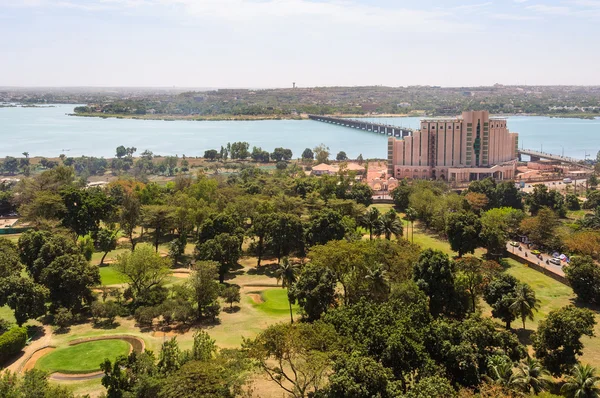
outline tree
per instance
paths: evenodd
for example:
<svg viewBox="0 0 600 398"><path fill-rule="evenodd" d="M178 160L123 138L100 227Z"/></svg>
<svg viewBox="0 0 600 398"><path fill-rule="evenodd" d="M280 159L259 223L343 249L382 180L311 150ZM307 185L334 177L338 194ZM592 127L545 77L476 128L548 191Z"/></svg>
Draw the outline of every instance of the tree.
<svg viewBox="0 0 600 398"><path fill-rule="evenodd" d="M600 397L600 378L597 374L595 368L588 364L585 365L581 364L576 364L572 369L571 374L561 388L561 393L565 394L567 397L578 398L595 398Z"/></svg>
<svg viewBox="0 0 600 398"><path fill-rule="evenodd" d="M369 185L362 183L354 183L347 194L347 198L356 201L356 202L365 206L370 206L373 202L373 195L374 193L372 189Z"/></svg>
<svg viewBox="0 0 600 398"><path fill-rule="evenodd" d="M83 190L75 188L66 188L61 193L66 210L62 220L63 225L72 230L79 236L83 236L89 233L98 231L100 227L100 222L111 218L115 211L115 207L112 199L108 197L104 191L99 188L90 188Z"/></svg>
<svg viewBox="0 0 600 398"><path fill-rule="evenodd" d="M321 144L313 149L316 160L318 164L324 163L328 163L329 159L330 152L329 151L329 147L328 147L323 144Z"/></svg>
<svg viewBox="0 0 600 398"><path fill-rule="evenodd" d="M492 261L483 262L475 257L470 256L468 257L464 257L456 261L457 274L457 278L459 282L467 291L471 299L471 309L473 313L476 309L477 298L483 294L487 286L497 273L499 273L501 269L499 264Z"/></svg>
<svg viewBox="0 0 600 398"><path fill-rule="evenodd" d="M312 322L318 320L330 308L335 305L336 295L335 291L336 285L336 280L334 274L327 268L312 264L308 264L302 271L298 280L294 286L289 290L288 295L290 302L290 312L291 310L291 303L298 303L302 310L307 321Z"/></svg>
<svg viewBox="0 0 600 398"><path fill-rule="evenodd" d="M483 296L486 303L492 307L492 316L505 322L506 326L506 329L510 329L510 325L516 318L515 312L511 310L510 307L513 301L518 280L510 274L500 273L486 286L483 292Z"/></svg>
<svg viewBox="0 0 600 398"><path fill-rule="evenodd" d="M524 361L520 362L517 368L514 382L523 392L528 393L538 394L543 391L547 390L551 383L549 378L550 374L537 359L528 356Z"/></svg>
<svg viewBox="0 0 600 398"><path fill-rule="evenodd" d="M18 251L18 247L11 241L5 238L0 237L0 278L8 277L20 273L23 267L19 260L20 260Z"/></svg>
<svg viewBox="0 0 600 398"><path fill-rule="evenodd" d="M121 158L127 155L127 149L122 145L116 148L116 157L120 159Z"/></svg>
<svg viewBox="0 0 600 398"><path fill-rule="evenodd" d="M219 157L219 153L214 149L209 149L211 150L206 150L203 157L208 160L215 160Z"/></svg>
<svg viewBox="0 0 600 398"><path fill-rule="evenodd" d="M435 316L442 314L451 314L455 312L462 312L459 308L462 304L458 298L455 289L455 263L444 253L437 250L428 249L422 252L413 269L413 279L417 285L429 298L429 306L431 314Z"/></svg>
<svg viewBox="0 0 600 398"><path fill-rule="evenodd" d="M181 234L180 236L169 243L169 256L173 261L173 267L177 267L179 258L185 253L185 249L187 244L187 235Z"/></svg>
<svg viewBox="0 0 600 398"><path fill-rule="evenodd" d="M57 310L55 315L54 316L54 322L57 327L61 330L66 330L71 324L73 319L73 315L72 312L65 308L62 308L62 307Z"/></svg>
<svg viewBox="0 0 600 398"><path fill-rule="evenodd" d="M450 214L447 221L446 232L452 250L458 252L458 256L461 257L467 253L473 254L476 248L480 246L480 241L479 237L481 230L481 223L477 215L471 212L466 212L461 212Z"/></svg>
<svg viewBox="0 0 600 398"><path fill-rule="evenodd" d="M244 339L243 348L248 357L256 361L270 379L295 398L305 398L324 384L334 350L338 345L338 337L332 326L319 322L314 323L278 324L269 327L252 340Z"/></svg>
<svg viewBox="0 0 600 398"><path fill-rule="evenodd" d="M6 156L4 161L2 165L3 165L3 169L8 173L12 174L16 174L18 171L19 166L18 164L18 160L15 158L10 156Z"/></svg>
<svg viewBox="0 0 600 398"><path fill-rule="evenodd" d="M324 390L319 392L319 397L330 398L342 397L369 398L375 397L386 398L390 396L388 389L394 378L390 369L385 367L380 363L368 356L362 356L356 353L347 357L342 357L335 362L333 366L333 372L329 377L329 384Z"/></svg>
<svg viewBox="0 0 600 398"><path fill-rule="evenodd" d="M230 309L233 309L233 303L239 303L241 298L240 293L240 288L237 286L230 286L222 290L221 295L224 299L226 303L230 304Z"/></svg>
<svg viewBox="0 0 600 398"><path fill-rule="evenodd" d="M42 270L39 281L49 289L49 297L52 303L55 308L62 307L78 312L82 306L82 301L89 305L93 300L93 296L91 288L98 285L101 281L98 267L90 264L82 255L76 254L67 254L56 258L47 267Z"/></svg>
<svg viewBox="0 0 600 398"><path fill-rule="evenodd" d="M314 159L314 155L313 151L309 148L307 148L303 151L302 155L302 159L306 161L307 160L312 160Z"/></svg>
<svg viewBox="0 0 600 398"><path fill-rule="evenodd" d="M68 254L80 254L72 240L63 235L57 234L53 234L48 231L40 231L30 230L21 235L18 246L21 261L26 267L29 273L36 282L39 282L41 272L53 261L60 256Z"/></svg>
<svg viewBox="0 0 600 398"><path fill-rule="evenodd" d="M176 336L171 339L163 342L160 352L159 356L159 360L157 366L159 372L166 375L172 374L178 370L181 366L181 355L177 341Z"/></svg>
<svg viewBox="0 0 600 398"><path fill-rule="evenodd" d="M93 238L92 239L91 233L83 236L79 236L77 239L77 246L80 254L84 256L87 261L91 261L93 254L95 250Z"/></svg>
<svg viewBox="0 0 600 398"><path fill-rule="evenodd" d="M412 233L412 241L414 244L414 223L418 218L418 214L414 208L410 207L406 209L405 218L407 221L411 223Z"/></svg>
<svg viewBox="0 0 600 398"><path fill-rule="evenodd" d="M535 293L529 285L525 284L520 284L516 286L510 307L511 310L514 311L517 316L521 318L523 325L523 329L525 329L525 320L529 319L533 321L534 317L534 311L537 312L540 306L540 300L536 298Z"/></svg>
<svg viewBox="0 0 600 398"><path fill-rule="evenodd" d="M554 211L560 217L566 217L566 209L564 197L557 190L549 190L547 186L543 184L536 184L532 193L526 197L526 203L528 204L530 212L533 216L537 215L538 211L544 207L546 207Z"/></svg>
<svg viewBox="0 0 600 398"><path fill-rule="evenodd" d="M148 301L152 290L161 288L165 279L170 273L168 260L155 253L151 246L146 244L139 244L133 252L125 252L118 256L114 266L116 270L127 278L135 306L139 306Z"/></svg>
<svg viewBox="0 0 600 398"><path fill-rule="evenodd" d="M279 263L275 273L278 284L281 280L282 288L288 288L288 299L290 314L291 323L293 323L292 302L290 298L289 292L293 287L297 280L298 264L295 264L289 261L288 257L284 257L282 262Z"/></svg>
<svg viewBox="0 0 600 398"><path fill-rule="evenodd" d="M101 267L107 254L111 251L116 249L117 247L118 240L120 236L120 231L117 229L101 228L96 235L96 244L98 248L103 254L100 263Z"/></svg>
<svg viewBox="0 0 600 398"><path fill-rule="evenodd" d="M141 203L136 193L129 193L124 196L122 206L119 213L119 220L121 228L129 239L131 244L131 250L134 251L137 242L134 239L134 231L141 222Z"/></svg>
<svg viewBox="0 0 600 398"><path fill-rule="evenodd" d="M386 240L391 240L392 235L398 239L402 236L403 232L403 227L402 223L399 218L398 215L394 209L390 209L390 210L381 216L380 221L379 229L378 233L384 235Z"/></svg>
<svg viewBox="0 0 600 398"><path fill-rule="evenodd" d="M271 214L257 214L252 220L252 226L250 230L250 236L253 236L257 238L256 245L257 267L260 267L266 245L265 241L268 241L271 237L271 225L273 218Z"/></svg>
<svg viewBox="0 0 600 398"><path fill-rule="evenodd" d="M580 339L584 334L590 337L594 337L594 327L596 323L593 312L587 309L579 308L571 305L550 312L545 320L540 321L537 332L533 336L532 343L536 356L541 362L553 375L558 376L569 371L569 369L577 363L577 356L582 355L583 344Z"/></svg>
<svg viewBox="0 0 600 398"><path fill-rule="evenodd" d="M591 257L585 256L586 257L574 256L571 257L569 266L565 268L565 275L578 299L584 302L594 304L600 303L600 267L594 263Z"/></svg>
<svg viewBox="0 0 600 398"><path fill-rule="evenodd" d="M344 151L340 151L336 156L336 160L339 161L346 161L349 159Z"/></svg>
<svg viewBox="0 0 600 398"><path fill-rule="evenodd" d="M522 211L507 207L493 208L483 213L481 217L481 233L480 238L488 253L488 257L495 258L501 258L506 249L506 245L511 236L516 235L520 224L526 215Z"/></svg>
<svg viewBox="0 0 600 398"><path fill-rule="evenodd" d="M299 216L293 214L283 213L275 213L270 219L268 226L270 238L268 246L276 256L279 263L283 257L296 253L301 254L304 250L304 230L302 222Z"/></svg>
<svg viewBox="0 0 600 398"><path fill-rule="evenodd" d="M66 211L66 207L61 196L55 193L47 191L39 191L34 194L33 200L20 206L19 211L24 220L33 222L38 225L45 220L53 220L62 218Z"/></svg>
<svg viewBox="0 0 600 398"><path fill-rule="evenodd" d="M407 184L406 180L401 180L397 187L393 189L390 193L394 202L394 206L400 211L404 212L409 206L409 198L413 191L412 187Z"/></svg>
<svg viewBox="0 0 600 398"><path fill-rule="evenodd" d="M546 247L551 247L555 238L555 229L559 226L559 221L555 213L548 208L543 208L538 211L538 216L526 218L521 222L520 227L521 231L533 242Z"/></svg>
<svg viewBox="0 0 600 398"><path fill-rule="evenodd" d="M567 209L572 211L576 211L581 209L581 204L578 197L576 195L572 193L568 193L565 198L566 205Z"/></svg>
<svg viewBox="0 0 600 398"><path fill-rule="evenodd" d="M406 398L427 398L431 397L444 398L455 398L456 393L450 382L445 377L437 376L433 376L425 377L418 381L404 396Z"/></svg>
<svg viewBox="0 0 600 398"><path fill-rule="evenodd" d="M251 157L254 161L259 162L268 163L270 159L270 156L268 152L263 150L259 147L253 147L252 154L251 152Z"/></svg>
<svg viewBox="0 0 600 398"><path fill-rule="evenodd" d="M45 303L49 295L49 290L44 286L36 283L29 278L23 277L16 274L0 279L0 306L8 305L14 311L14 315L18 326L22 326L28 319L35 319L46 314L46 308Z"/></svg>
<svg viewBox="0 0 600 398"><path fill-rule="evenodd" d="M222 233L196 247L196 258L200 260L207 260L214 261L220 264L219 269L219 280L221 284L224 283L225 276L230 269L237 264L241 255L241 240L238 236Z"/></svg>
<svg viewBox="0 0 600 398"><path fill-rule="evenodd" d="M158 249L161 239L165 233L172 225L173 221L173 215L172 208L168 206L158 205L147 205L142 207L142 217L144 226L148 228L153 228L154 232L154 243L155 251L158 252Z"/></svg>
<svg viewBox="0 0 600 398"><path fill-rule="evenodd" d="M310 245L324 244L331 240L339 240L344 238L346 231L343 221L343 218L339 212L328 209L324 209L313 214L310 221L307 226L306 232L307 242Z"/></svg>
<svg viewBox="0 0 600 398"><path fill-rule="evenodd" d="M381 215L377 207L371 207L359 220L360 225L365 228L369 231L369 237L372 241L374 233L377 237L382 229L381 222L382 224Z"/></svg>
<svg viewBox="0 0 600 398"><path fill-rule="evenodd" d="M220 288L219 284L216 280L218 273L217 269L220 264L210 261L202 261L195 264L195 271L190 278L190 283L194 300L197 306L198 318L201 318L208 315L207 310L211 305L215 304L220 292Z"/></svg>
<svg viewBox="0 0 600 398"><path fill-rule="evenodd" d="M291 160L293 156L292 150L280 147L279 148L275 148L272 154L271 153L271 158L275 160L277 162L286 161L286 162Z"/></svg>

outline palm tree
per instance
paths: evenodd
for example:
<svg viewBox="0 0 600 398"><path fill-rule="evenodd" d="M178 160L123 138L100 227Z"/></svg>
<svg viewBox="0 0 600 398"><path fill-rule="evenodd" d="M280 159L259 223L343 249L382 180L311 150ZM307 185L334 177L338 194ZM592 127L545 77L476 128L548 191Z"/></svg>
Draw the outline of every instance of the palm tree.
<svg viewBox="0 0 600 398"><path fill-rule="evenodd" d="M364 227L369 230L370 240L374 239L372 238L374 233L378 234L381 228L381 215L378 209L372 206L360 219L360 225Z"/></svg>
<svg viewBox="0 0 600 398"><path fill-rule="evenodd" d="M384 268L381 264L376 264L375 266L368 269L365 278L372 284L370 290L376 300L384 301L389 293L390 290L389 285L389 280L388 275Z"/></svg>
<svg viewBox="0 0 600 398"><path fill-rule="evenodd" d="M294 285L297 280L298 264L291 263L287 257L284 257L275 272L277 283L282 282L282 288L290 288ZM293 323L292 305L288 295L288 300L290 312L291 323Z"/></svg>
<svg viewBox="0 0 600 398"><path fill-rule="evenodd" d="M513 365L509 358L505 356L497 355L489 359L488 364L488 373L486 378L493 384L503 387L511 389L516 386L516 376L513 371Z"/></svg>
<svg viewBox="0 0 600 398"><path fill-rule="evenodd" d="M540 306L540 300L535 297L535 293L529 285L525 284L518 284L515 289L515 293L509 308L519 317L522 319L523 329L525 329L525 323L526 319L534 320L534 310L537 312Z"/></svg>
<svg viewBox="0 0 600 398"><path fill-rule="evenodd" d="M600 378L596 374L596 368L587 365L577 364L572 370L571 376L569 376L566 382L561 388L561 393L567 394L566 396L574 398L596 398L600 397L600 388L599 384Z"/></svg>
<svg viewBox="0 0 600 398"><path fill-rule="evenodd" d="M514 382L526 393L533 393L538 394L548 388L551 383L549 379L550 374L537 359L532 358L528 356L526 360L520 363L517 369L517 374Z"/></svg>
<svg viewBox="0 0 600 398"><path fill-rule="evenodd" d="M391 236L394 235L398 239L403 233L403 228L402 223L399 219L395 210L391 209L381 217L381 221L379 225L380 229L379 233L383 234L386 240L391 240Z"/></svg>
<svg viewBox="0 0 600 398"><path fill-rule="evenodd" d="M405 215L405 219L411 223L412 231L412 243L414 243L414 221L416 221L418 217L418 213L417 212L414 208L410 207L406 209Z"/></svg>

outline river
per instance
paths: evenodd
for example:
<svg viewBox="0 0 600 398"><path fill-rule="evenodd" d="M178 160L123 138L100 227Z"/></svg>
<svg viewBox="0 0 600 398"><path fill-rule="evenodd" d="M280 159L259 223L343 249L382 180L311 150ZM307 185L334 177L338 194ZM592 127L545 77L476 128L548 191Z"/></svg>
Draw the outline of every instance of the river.
<svg viewBox="0 0 600 398"><path fill-rule="evenodd" d="M171 121L91 118L68 116L76 105L57 105L53 107L16 108L0 108L0 158L7 156L22 156L22 152L29 152L30 156L55 157L62 153L68 156L94 156L113 157L117 146L136 147L139 153L147 149L159 155L202 156L206 149L217 149L228 142L245 141L269 151L277 147L291 148L295 157L299 157L305 148L312 148L322 143L329 147L333 157L339 151L344 150L352 159L362 154L364 158L385 158L387 151L387 136L308 120L226 121ZM567 119L529 116L508 117L509 130L520 133L520 146L546 152L581 158L587 154L595 157L600 147L600 120ZM369 119L378 122L414 128L418 127L420 118L381 118Z"/></svg>

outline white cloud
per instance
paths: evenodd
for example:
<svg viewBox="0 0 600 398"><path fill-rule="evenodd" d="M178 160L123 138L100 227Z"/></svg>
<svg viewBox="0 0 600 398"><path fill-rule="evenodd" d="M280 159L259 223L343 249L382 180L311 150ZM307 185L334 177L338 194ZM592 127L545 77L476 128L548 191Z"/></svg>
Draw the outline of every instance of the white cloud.
<svg viewBox="0 0 600 398"><path fill-rule="evenodd" d="M569 7L563 6L552 6L541 4L537 4L535 5L527 6L526 9L539 13L543 14L552 15L563 15L568 14L572 11Z"/></svg>

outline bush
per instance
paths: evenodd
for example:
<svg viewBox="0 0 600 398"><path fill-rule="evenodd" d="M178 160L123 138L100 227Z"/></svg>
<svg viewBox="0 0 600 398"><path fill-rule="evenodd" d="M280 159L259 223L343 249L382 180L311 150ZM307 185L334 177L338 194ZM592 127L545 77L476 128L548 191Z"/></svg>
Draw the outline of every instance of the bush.
<svg viewBox="0 0 600 398"><path fill-rule="evenodd" d="M154 307L138 307L135 312L134 317L137 323L141 326L151 326L155 317L157 316L157 309Z"/></svg>
<svg viewBox="0 0 600 398"><path fill-rule="evenodd" d="M11 358L21 351L25 347L27 340L27 329L24 327L14 327L0 336L0 363L4 363Z"/></svg>
<svg viewBox="0 0 600 398"><path fill-rule="evenodd" d="M105 319L111 324L113 323L116 317L120 314L121 310L121 306L115 302L109 301L104 303L96 301L91 306L91 310L93 321L94 323L98 323L100 319Z"/></svg>
<svg viewBox="0 0 600 398"><path fill-rule="evenodd" d="M213 303L205 307L204 313L206 317L210 318L213 322L215 321L220 312L220 306L218 302L213 302Z"/></svg>
<svg viewBox="0 0 600 398"><path fill-rule="evenodd" d="M54 322L60 329L64 329L71 325L71 324L73 320L73 315L71 311L65 308L61 307L62 308L59 308L54 316Z"/></svg>
<svg viewBox="0 0 600 398"><path fill-rule="evenodd" d="M587 256L583 257L577 256L572 256L569 267L565 268L566 277L578 298L580 300L587 303L594 304L600 303L600 267L594 263L591 257Z"/></svg>

